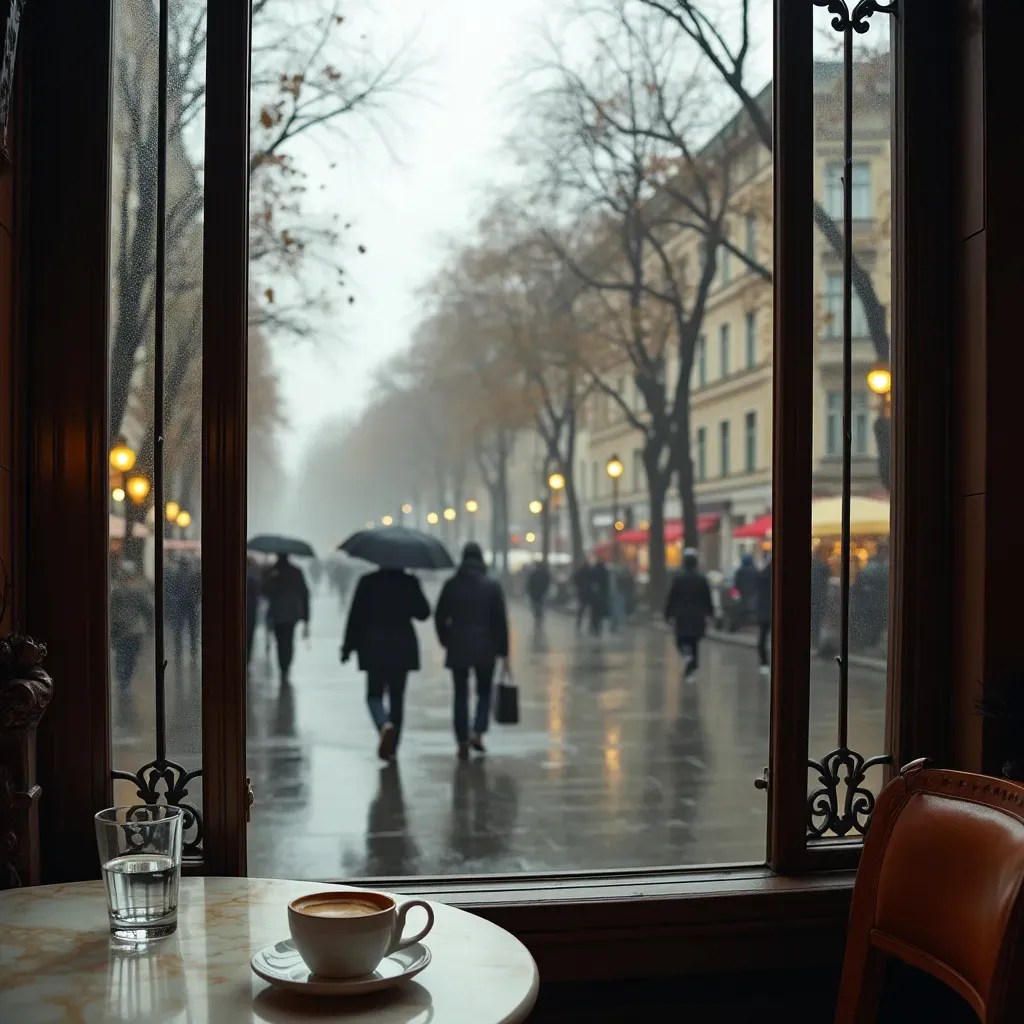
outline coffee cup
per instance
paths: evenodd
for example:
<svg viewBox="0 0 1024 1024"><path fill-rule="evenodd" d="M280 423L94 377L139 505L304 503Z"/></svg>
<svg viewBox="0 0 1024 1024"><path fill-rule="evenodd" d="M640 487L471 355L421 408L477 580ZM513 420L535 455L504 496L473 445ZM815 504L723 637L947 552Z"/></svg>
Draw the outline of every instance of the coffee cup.
<svg viewBox="0 0 1024 1024"><path fill-rule="evenodd" d="M433 926L434 917L432 907L423 900L410 900L399 906L393 898L383 893L368 891L334 891L316 893L300 897L289 903L288 911L290 931L297 950L312 973L325 978L346 978L371 974L386 956L423 939ZM425 926L410 937L404 936L406 918L410 910L417 907L422 908L427 918Z"/></svg>

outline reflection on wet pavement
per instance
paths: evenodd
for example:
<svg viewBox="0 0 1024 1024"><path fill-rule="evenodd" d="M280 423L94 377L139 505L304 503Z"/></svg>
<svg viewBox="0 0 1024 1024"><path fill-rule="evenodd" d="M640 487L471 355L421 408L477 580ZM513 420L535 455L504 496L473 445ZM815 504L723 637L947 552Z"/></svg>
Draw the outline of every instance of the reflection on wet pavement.
<svg viewBox="0 0 1024 1024"><path fill-rule="evenodd" d="M364 702L364 677L351 665L339 665L336 651L343 621L334 602L323 596L316 603L312 641L298 652L291 686L281 689L258 643L249 685L249 767L257 799L249 832L249 874L315 878L555 871L762 861L767 821L764 795L752 785L768 758L769 682L759 675L753 649L708 641L697 683L684 683L670 638L658 630L635 628L599 640L574 634L570 619L555 615L538 631L524 610L513 607L513 657L523 719L518 726L492 728L486 756L459 763L450 720L451 686L431 629L420 629L424 669L410 678L402 743L396 765L384 766L375 757L376 738ZM851 690L851 741L858 750L880 750L885 701L883 673L855 670ZM828 662L812 665L812 750L829 750L834 731L835 671Z"/></svg>

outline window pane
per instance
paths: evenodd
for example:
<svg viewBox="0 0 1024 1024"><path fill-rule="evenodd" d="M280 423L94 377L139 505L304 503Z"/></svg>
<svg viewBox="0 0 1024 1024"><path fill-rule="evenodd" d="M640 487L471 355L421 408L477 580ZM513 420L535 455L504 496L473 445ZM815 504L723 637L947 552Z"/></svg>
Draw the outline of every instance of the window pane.
<svg viewBox="0 0 1024 1024"><path fill-rule="evenodd" d="M889 193L873 194L873 185L890 180L890 19L877 13L869 19L869 32L855 38L852 189L854 261L867 272L867 285L852 291L851 500L851 586L848 622L850 646L848 747L866 758L885 753L885 728L889 566L888 397L874 395L868 388L868 371L889 359L888 311L891 267ZM841 36L832 29L828 12L815 11L816 44L820 49L815 67L816 179L822 186L816 198L835 221L833 233L816 229L816 274L821 322L818 371L815 378L814 504L812 510L812 633L810 759L819 760L840 745L836 656L840 641L840 546L843 422L843 97ZM863 784L876 792L881 783L881 770L874 768ZM808 771L809 791L822 789L817 771ZM838 787L840 813L846 794L845 782ZM825 821L825 815L816 816L816 826Z"/></svg>
<svg viewBox="0 0 1024 1024"><path fill-rule="evenodd" d="M297 575L276 576L261 554L251 567L248 767L256 795L248 838L252 875L319 877L626 868L764 861L766 801L751 783L767 762L769 693L755 650L765 530L732 538L771 512L769 337L772 257L771 2L732 5L707 14L744 65L727 78L670 13L645 2L397 0L393 9L358 1L338 20L321 0L268 0L253 11L249 531L308 540L318 558L296 561L310 593L310 639L303 639L304 594ZM393 601L366 604L373 566L338 553L338 543L367 526L405 525L443 543L458 564L464 544L474 540L507 601L512 666L519 686L520 724L486 730L487 757L459 745L490 720L476 715L477 674L502 652L486 615L468 640L465 617L488 607L484 598L442 604L447 653L431 620L380 620ZM670 579L692 546L712 591L713 613L697 653L660 626ZM470 563L462 574L416 571L432 614L446 586L478 585L483 569ZM587 97L641 97L632 126L598 113ZM728 223L736 253L716 244ZM350 658L339 663L353 609ZM578 576L588 556L605 568Z"/></svg>
<svg viewBox="0 0 1024 1024"><path fill-rule="evenodd" d="M158 30L156 6L144 0L117 0L115 15L111 219L112 290L109 406L111 430L110 605L112 752L114 770L134 774L163 753L170 766L162 765L158 788L146 798L153 801L201 765L201 480L203 158L205 73L205 3L180 0L169 5L165 247L166 254L163 373L156 365L156 252L158 137ZM155 614L156 539L163 535L163 655L159 650ZM113 797L120 804L138 802L139 781L116 780ZM190 819L185 835L186 856L201 857L199 825ZM202 812L202 781L199 777L188 782L186 804ZM157 438L163 438L164 495L156 494ZM154 422L157 382L165 405L163 427ZM157 665L166 660L163 702L157 683ZM156 784L148 771L140 781ZM160 703L167 719L161 727Z"/></svg>

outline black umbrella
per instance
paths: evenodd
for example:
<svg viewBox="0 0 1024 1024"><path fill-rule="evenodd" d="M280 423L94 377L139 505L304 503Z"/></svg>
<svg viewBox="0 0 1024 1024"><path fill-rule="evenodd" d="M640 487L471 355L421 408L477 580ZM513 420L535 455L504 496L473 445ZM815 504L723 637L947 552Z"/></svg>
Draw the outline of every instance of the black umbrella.
<svg viewBox="0 0 1024 1024"><path fill-rule="evenodd" d="M356 532L339 545L339 549L354 557L376 564L382 568L401 569L443 569L452 568L454 564L445 546L437 539L418 530L398 526L363 530Z"/></svg>
<svg viewBox="0 0 1024 1024"><path fill-rule="evenodd" d="M277 535L267 534L269 535L260 535L250 538L247 543L247 549L252 552L267 554L286 554L301 557L316 558L315 553L312 547L306 542L300 539Z"/></svg>

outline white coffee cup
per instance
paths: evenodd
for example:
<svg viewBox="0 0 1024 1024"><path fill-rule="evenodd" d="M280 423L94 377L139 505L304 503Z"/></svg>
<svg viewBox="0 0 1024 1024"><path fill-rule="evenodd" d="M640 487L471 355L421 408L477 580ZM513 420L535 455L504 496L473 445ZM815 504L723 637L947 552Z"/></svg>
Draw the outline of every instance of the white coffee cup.
<svg viewBox="0 0 1024 1024"><path fill-rule="evenodd" d="M410 900L399 906L393 898L383 893L361 890L323 892L305 895L290 902L288 909L290 931L297 950L313 974L327 978L348 978L372 973L386 956L423 939L433 926L434 918L432 907L424 900ZM407 913L415 907L423 908L427 916L426 926L410 937L403 937Z"/></svg>

